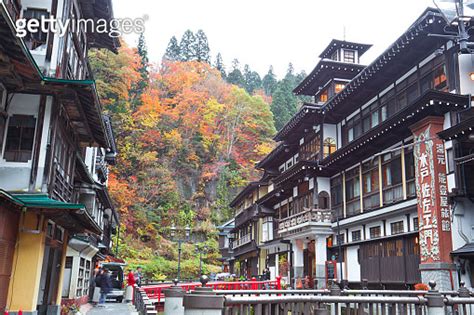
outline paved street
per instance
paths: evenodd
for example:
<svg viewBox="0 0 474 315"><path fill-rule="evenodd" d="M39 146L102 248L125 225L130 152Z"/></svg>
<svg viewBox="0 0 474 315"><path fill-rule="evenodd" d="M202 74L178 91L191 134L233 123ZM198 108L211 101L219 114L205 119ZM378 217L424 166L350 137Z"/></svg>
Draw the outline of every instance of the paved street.
<svg viewBox="0 0 474 315"><path fill-rule="evenodd" d="M138 315L138 314L132 305L127 304L123 303L108 303L107 302L106 307L102 308L95 307L91 309L87 312L87 315L100 315L104 314L125 315Z"/></svg>

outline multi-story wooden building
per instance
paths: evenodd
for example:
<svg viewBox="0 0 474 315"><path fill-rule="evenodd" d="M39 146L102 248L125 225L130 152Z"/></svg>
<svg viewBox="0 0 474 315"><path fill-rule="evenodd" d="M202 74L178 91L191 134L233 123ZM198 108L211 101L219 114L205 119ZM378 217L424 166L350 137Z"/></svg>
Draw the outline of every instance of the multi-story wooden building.
<svg viewBox="0 0 474 315"><path fill-rule="evenodd" d="M63 37L51 31L32 33L23 38L16 36L15 21L20 18L33 19L53 16L62 20L83 18L111 20L112 16L111 0L86 1L78 0L0 0L0 237L0 312L6 310L15 315L20 309L25 314L59 314L62 291L67 299L80 299L88 295L88 286L94 265L93 257L102 250L106 255L118 218L108 196L106 187L107 163L113 163L116 150L109 119L103 115L87 57L88 48L106 48L116 52L119 42L108 35L87 33L84 29L70 30ZM63 287L63 282L71 285Z"/></svg>
<svg viewBox="0 0 474 315"><path fill-rule="evenodd" d="M427 9L402 35L367 67L358 62L371 45L333 40L321 54L319 63L293 92L315 98L313 102L304 104L296 114L276 135L277 147L256 166L272 176L268 179L269 193L257 205L273 210L274 236L279 244L290 244L288 255L291 283L306 277L317 279L319 286L324 286L327 279L336 278L356 283L366 278L371 285L396 287L435 280L441 288L454 288L462 277L470 286L470 259L473 237L471 226L474 219L470 214L473 205L469 198L472 184L468 174L471 156L472 104L471 94L474 90L474 72L473 55L460 52L457 44L443 37L430 35L443 33L449 27L436 9Z"/></svg>
<svg viewBox="0 0 474 315"><path fill-rule="evenodd" d="M222 264L222 272L227 273L234 274L234 259L232 245L233 235L232 231L235 227L234 223L235 221L232 217L232 219L226 222L218 227L219 233L219 251L221 256L220 260Z"/></svg>

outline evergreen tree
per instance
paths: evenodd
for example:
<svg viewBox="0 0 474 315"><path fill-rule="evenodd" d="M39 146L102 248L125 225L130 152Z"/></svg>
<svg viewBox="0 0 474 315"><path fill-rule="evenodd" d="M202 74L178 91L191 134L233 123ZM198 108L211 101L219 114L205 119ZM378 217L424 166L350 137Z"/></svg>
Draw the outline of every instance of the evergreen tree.
<svg viewBox="0 0 474 315"><path fill-rule="evenodd" d="M177 40L175 36L173 36L170 40L167 47L164 57L164 59L172 61L179 61L180 59L180 48Z"/></svg>
<svg viewBox="0 0 474 315"><path fill-rule="evenodd" d="M210 63L210 59L209 52L210 50L207 37L204 32L203 30L198 30L195 37L194 48L195 53L196 55L195 57L197 61L202 62Z"/></svg>
<svg viewBox="0 0 474 315"><path fill-rule="evenodd" d="M236 59L234 59L232 63L233 69L228 75L227 78L227 80L229 83L237 85L241 87L245 87L245 80L243 75L239 68L239 61Z"/></svg>
<svg viewBox="0 0 474 315"><path fill-rule="evenodd" d="M216 57L216 58L214 66L216 69L220 71L222 78L224 78L224 80L227 76L225 69L225 67L223 63L222 55L219 52Z"/></svg>
<svg viewBox="0 0 474 315"><path fill-rule="evenodd" d="M290 81L285 78L282 81L278 82L275 92L273 94L272 99L271 110L273 114L276 129L279 130L286 124L297 111L297 101L296 97L292 93L294 86Z"/></svg>
<svg viewBox="0 0 474 315"><path fill-rule="evenodd" d="M183 35L181 39L179 47L180 49L180 60L183 61L187 61L196 60L196 52L195 48L196 48L195 42L196 44L196 39L192 31L188 29Z"/></svg>
<svg viewBox="0 0 474 315"><path fill-rule="evenodd" d="M257 72L253 71L251 71L250 66L246 64L244 67L244 72L245 88L249 94L253 93L256 90L261 88L262 82L260 76Z"/></svg>
<svg viewBox="0 0 474 315"><path fill-rule="evenodd" d="M275 75L273 71L273 66L270 66L268 73L265 75L262 81L262 85L265 93L266 95L271 96L274 92L276 88L277 82L276 76Z"/></svg>
<svg viewBox="0 0 474 315"><path fill-rule="evenodd" d="M138 69L141 79L132 87L130 95L131 95L131 100L130 102L133 109L135 109L142 104L141 97L142 95L147 88L149 84L149 73L148 66L149 64L148 53L146 45L145 38L143 33L140 33L137 49L138 54L140 58L140 64Z"/></svg>
<svg viewBox="0 0 474 315"><path fill-rule="evenodd" d="M288 66L287 72L284 78L286 80L292 85L294 85L296 88L296 77L294 73L294 68L292 63L290 62Z"/></svg>

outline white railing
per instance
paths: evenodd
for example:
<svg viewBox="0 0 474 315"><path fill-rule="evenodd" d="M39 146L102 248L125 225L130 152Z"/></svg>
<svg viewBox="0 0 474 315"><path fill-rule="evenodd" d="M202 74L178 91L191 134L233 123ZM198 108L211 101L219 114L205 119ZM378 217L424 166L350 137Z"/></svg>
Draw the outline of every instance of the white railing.
<svg viewBox="0 0 474 315"><path fill-rule="evenodd" d="M244 245L250 243L252 239L251 238L251 234L247 234L242 237L233 241L232 248L234 249Z"/></svg>
<svg viewBox="0 0 474 315"><path fill-rule="evenodd" d="M282 233L287 232L288 229L293 228L297 228L301 225L305 224L309 222L331 223L332 217L332 211L327 209L314 209L304 208L304 211L293 215L287 218L279 220L279 226L278 233Z"/></svg>

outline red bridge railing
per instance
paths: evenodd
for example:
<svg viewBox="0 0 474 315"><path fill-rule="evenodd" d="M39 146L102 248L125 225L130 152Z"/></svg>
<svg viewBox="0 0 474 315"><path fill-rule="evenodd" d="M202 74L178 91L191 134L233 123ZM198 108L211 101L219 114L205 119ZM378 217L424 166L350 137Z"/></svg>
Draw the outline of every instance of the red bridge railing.
<svg viewBox="0 0 474 315"><path fill-rule="evenodd" d="M251 281L243 281L225 282L227 281L210 282L206 284L207 287L211 287L214 290L281 290L281 278L278 276L276 280L260 281L256 281L254 277ZM158 285L154 285L142 286L142 288L145 292L149 299L154 299L159 303L163 301L164 295L163 291L174 285L172 284L160 284ZM177 286L181 287L185 292L189 292L194 290L194 289L203 285L199 282L194 282L190 283L178 283Z"/></svg>

